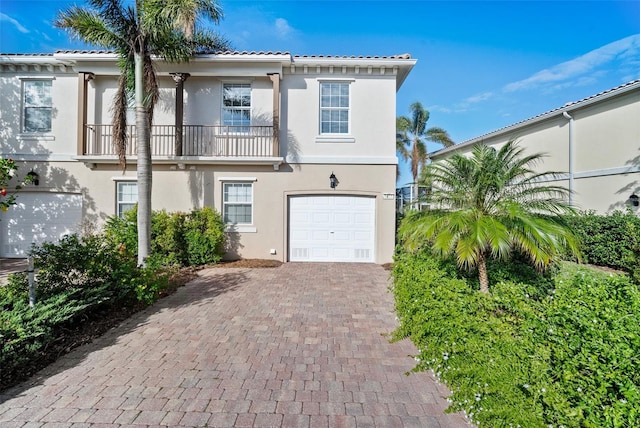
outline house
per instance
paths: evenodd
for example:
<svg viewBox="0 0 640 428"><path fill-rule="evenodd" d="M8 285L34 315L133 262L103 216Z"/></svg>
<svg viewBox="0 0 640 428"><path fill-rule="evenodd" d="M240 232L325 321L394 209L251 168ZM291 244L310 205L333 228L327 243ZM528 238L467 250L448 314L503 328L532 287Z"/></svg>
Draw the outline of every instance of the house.
<svg viewBox="0 0 640 428"><path fill-rule="evenodd" d="M563 106L547 112L431 154L432 161L440 160L455 152L468 154L474 145L479 143L498 147L512 139L517 140L527 154L544 153L543 162L537 166L539 172L551 171L562 172L555 184L559 184L573 191L570 203L579 210L592 211L603 214L629 207L637 212L640 192L640 80L635 80L617 87Z"/></svg>
<svg viewBox="0 0 640 428"><path fill-rule="evenodd" d="M408 55L372 57L298 56L280 52L219 52L199 55L186 64L156 63L161 95L154 114L151 145L153 168L152 208L179 212L207 206L217 208L228 225L228 258L258 258L288 261L391 262L394 248L396 154L395 149L396 93L417 61ZM19 192L18 205L0 216L0 257L25 257L32 242L55 241L66 233L98 230L109 216L121 215L137 202L135 125L134 114L131 110L126 172L121 169L112 142L111 109L119 75L115 53L104 51L62 51L46 55L0 54L0 155L19 161L19 175L36 174L38 180Z"/></svg>

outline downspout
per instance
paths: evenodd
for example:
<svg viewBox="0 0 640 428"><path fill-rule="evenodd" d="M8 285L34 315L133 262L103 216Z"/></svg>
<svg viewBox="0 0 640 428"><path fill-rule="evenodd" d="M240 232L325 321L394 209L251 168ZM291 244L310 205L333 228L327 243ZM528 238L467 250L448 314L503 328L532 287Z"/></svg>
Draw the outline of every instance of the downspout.
<svg viewBox="0 0 640 428"><path fill-rule="evenodd" d="M568 151L569 161L569 202L570 206L573 206L574 179L574 119L568 112L564 111L563 113L563 117L569 120L569 147Z"/></svg>

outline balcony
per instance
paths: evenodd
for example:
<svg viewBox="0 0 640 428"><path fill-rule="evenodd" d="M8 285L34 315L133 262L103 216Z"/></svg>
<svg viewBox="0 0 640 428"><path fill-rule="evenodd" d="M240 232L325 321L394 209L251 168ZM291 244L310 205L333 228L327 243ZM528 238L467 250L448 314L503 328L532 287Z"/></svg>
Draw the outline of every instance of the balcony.
<svg viewBox="0 0 640 428"><path fill-rule="evenodd" d="M189 163L243 163L280 165L283 160L280 156L278 144L273 126L237 126L215 125L186 125L182 126L181 144L174 125L152 125L151 130L151 155L154 163L184 162ZM82 155L76 158L91 163L113 163L118 159L113 141L113 125L105 125L87 124L85 128L85 139ZM135 125L127 125L128 137L126 155L128 161L136 162L137 148Z"/></svg>

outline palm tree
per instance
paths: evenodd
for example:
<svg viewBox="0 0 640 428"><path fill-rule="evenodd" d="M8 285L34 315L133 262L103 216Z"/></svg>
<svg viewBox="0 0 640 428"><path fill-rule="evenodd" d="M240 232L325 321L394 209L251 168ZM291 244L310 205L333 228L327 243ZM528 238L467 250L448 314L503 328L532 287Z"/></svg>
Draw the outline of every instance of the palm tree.
<svg viewBox="0 0 640 428"><path fill-rule="evenodd" d="M432 141L441 144L446 147L450 147L454 144L446 130L438 127L425 128L429 119L429 112L423 107L421 103L416 101L410 107L411 117L401 116L396 119L396 149L404 161L410 160L414 189L414 195L418 196L418 178L421 170L428 161L427 141Z"/></svg>
<svg viewBox="0 0 640 428"><path fill-rule="evenodd" d="M512 140L498 150L484 145L476 145L469 156L456 153L444 160L430 165L425 170L424 178L429 180L432 187L429 197L436 209L413 213L405 219L400 228L400 236L409 250L428 243L435 252L443 256L454 254L459 266L470 269L477 266L481 292L489 293L489 283L486 266L487 257L506 260L515 249L525 255L534 266L541 270L548 266L560 252L566 249L579 258L579 253L576 239L563 221L563 214L574 213L568 202L569 191L565 187L545 184L548 180L557 179L557 172L535 173L531 167L542 159L542 154L523 156L523 150Z"/></svg>
<svg viewBox="0 0 640 428"><path fill-rule="evenodd" d="M228 43L223 39L207 31L199 30L195 24L201 15L217 23L223 14L215 0L136 0L134 4L125 5L122 0L88 0L90 8L73 6L59 13L54 23L56 27L67 30L72 36L92 45L114 50L118 54L121 74L118 84L118 90L114 100L113 137L121 164L126 167L126 109L133 92L135 101L136 121L138 195L138 264L145 265L150 250L152 167L151 160L150 133L154 107L159 97L157 80L151 56L159 57L168 62L186 62L201 49L223 50L228 48Z"/></svg>

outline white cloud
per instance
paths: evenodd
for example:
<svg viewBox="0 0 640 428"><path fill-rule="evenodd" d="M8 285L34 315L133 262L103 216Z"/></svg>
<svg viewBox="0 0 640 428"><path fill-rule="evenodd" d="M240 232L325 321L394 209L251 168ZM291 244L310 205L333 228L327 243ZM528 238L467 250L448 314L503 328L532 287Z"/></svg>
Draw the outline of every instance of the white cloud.
<svg viewBox="0 0 640 428"><path fill-rule="evenodd" d="M469 105L484 101L489 99L493 97L494 94L491 92L485 92L478 94L467 98L467 99L462 102L462 105L469 106Z"/></svg>
<svg viewBox="0 0 640 428"><path fill-rule="evenodd" d="M283 18L277 18L275 22L275 27L276 33L279 38L286 39L291 34L296 31L289 24L287 20Z"/></svg>
<svg viewBox="0 0 640 428"><path fill-rule="evenodd" d="M447 113L452 113L453 111L452 109L444 106L436 105L432 105L434 106L428 106L427 109L430 112L436 112Z"/></svg>
<svg viewBox="0 0 640 428"><path fill-rule="evenodd" d="M18 31L25 34L29 33L29 30L23 26L15 19L3 13L0 13L0 21L6 21L14 25Z"/></svg>
<svg viewBox="0 0 640 428"><path fill-rule="evenodd" d="M622 62L622 66L626 62L635 61L640 53L640 34L636 34L603 46L574 59L556 65L550 68L542 70L525 79L504 85L503 91L510 92L524 90L550 85L573 86L571 81L575 80L577 84L583 79L588 79L590 74L599 73L599 68L617 61Z"/></svg>

